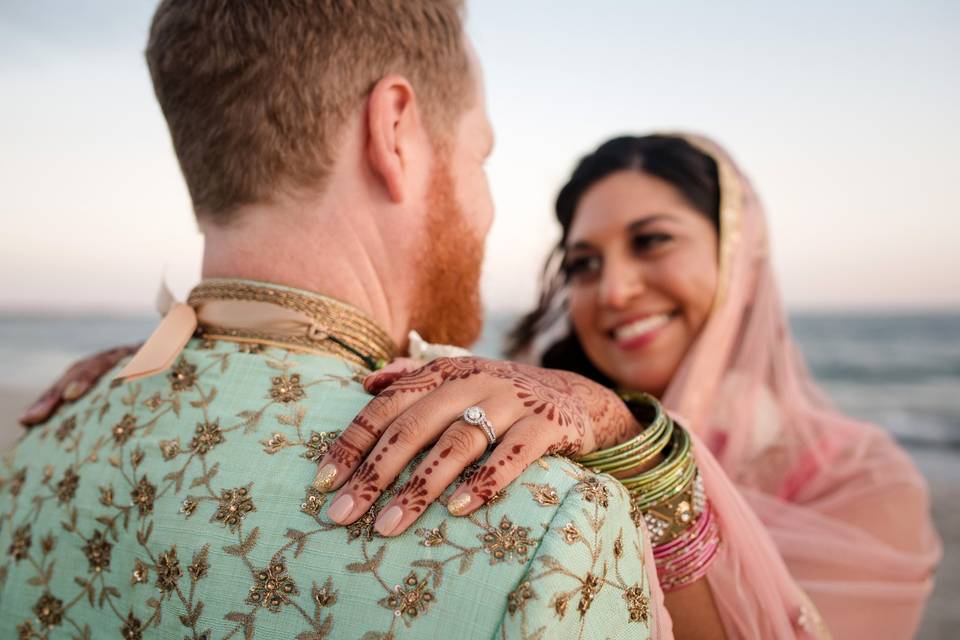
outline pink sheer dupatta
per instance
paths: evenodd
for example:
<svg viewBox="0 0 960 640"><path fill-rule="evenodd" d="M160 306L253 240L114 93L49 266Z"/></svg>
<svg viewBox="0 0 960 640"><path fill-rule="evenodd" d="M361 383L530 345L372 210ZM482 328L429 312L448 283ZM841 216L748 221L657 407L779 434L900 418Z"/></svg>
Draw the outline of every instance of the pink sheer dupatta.
<svg viewBox="0 0 960 640"><path fill-rule="evenodd" d="M930 518L927 486L904 451L882 429L840 415L813 382L791 337L771 267L763 211L749 183L722 149L705 138L684 136L718 162L721 186L721 281L712 315L662 399L666 407L696 435L696 454L708 494L720 519L723 545L707 576L729 638L909 638L916 631L941 548Z"/></svg>

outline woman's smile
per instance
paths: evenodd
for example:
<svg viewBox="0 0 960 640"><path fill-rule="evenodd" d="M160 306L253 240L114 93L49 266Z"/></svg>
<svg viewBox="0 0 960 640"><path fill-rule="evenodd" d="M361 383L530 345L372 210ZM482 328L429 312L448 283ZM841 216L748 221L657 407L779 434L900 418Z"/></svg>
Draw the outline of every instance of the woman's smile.
<svg viewBox="0 0 960 640"><path fill-rule="evenodd" d="M607 331L608 336L613 340L617 347L625 351L632 351L641 349L654 343L657 338L679 314L678 309L668 312L637 315L618 324L613 328Z"/></svg>

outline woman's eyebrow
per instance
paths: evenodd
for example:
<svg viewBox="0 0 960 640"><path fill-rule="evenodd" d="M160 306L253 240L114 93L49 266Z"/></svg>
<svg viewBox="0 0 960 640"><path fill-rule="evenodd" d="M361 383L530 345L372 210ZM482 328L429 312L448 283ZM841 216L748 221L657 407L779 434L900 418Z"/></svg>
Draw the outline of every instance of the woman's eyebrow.
<svg viewBox="0 0 960 640"><path fill-rule="evenodd" d="M673 221L675 217L665 213L655 213L643 217L633 221L626 226L625 230L630 233L635 232L649 225L659 221ZM590 250L594 249L593 245L584 240L580 240L566 246L566 251L578 250Z"/></svg>
<svg viewBox="0 0 960 640"><path fill-rule="evenodd" d="M579 250L586 251L591 250L595 247L589 243L585 241L581 240L567 246L566 249L567 252Z"/></svg>
<svg viewBox="0 0 960 640"><path fill-rule="evenodd" d="M629 231L635 231L658 221L664 220L669 221L674 219L674 216L664 213L655 213L636 220L627 225L626 229Z"/></svg>

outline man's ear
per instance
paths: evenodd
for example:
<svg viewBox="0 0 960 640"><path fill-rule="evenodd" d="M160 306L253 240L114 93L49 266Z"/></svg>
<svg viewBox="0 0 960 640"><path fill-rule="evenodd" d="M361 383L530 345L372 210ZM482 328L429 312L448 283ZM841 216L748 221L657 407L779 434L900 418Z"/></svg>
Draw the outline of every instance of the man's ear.
<svg viewBox="0 0 960 640"><path fill-rule="evenodd" d="M383 181L391 200L399 204L407 196L412 161L418 151L417 142L422 130L422 122L413 88L403 76L389 75L377 82L368 98L367 123L369 138L367 148L368 158L373 169Z"/></svg>

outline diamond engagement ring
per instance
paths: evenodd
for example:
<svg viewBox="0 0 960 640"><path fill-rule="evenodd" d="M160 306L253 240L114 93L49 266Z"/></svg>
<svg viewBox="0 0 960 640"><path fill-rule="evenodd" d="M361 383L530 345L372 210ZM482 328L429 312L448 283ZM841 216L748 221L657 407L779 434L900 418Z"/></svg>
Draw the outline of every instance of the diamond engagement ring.
<svg viewBox="0 0 960 640"><path fill-rule="evenodd" d="M468 424L480 428L484 433L488 440L490 445L494 444L496 440L496 436L493 430L493 426L487 418L483 409L478 406L471 406L464 411L461 418Z"/></svg>

